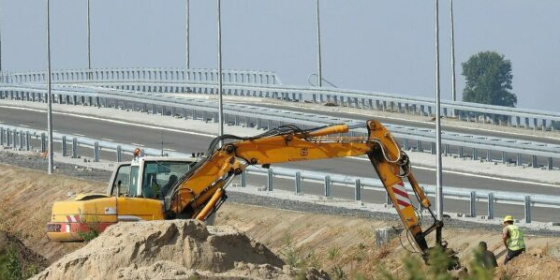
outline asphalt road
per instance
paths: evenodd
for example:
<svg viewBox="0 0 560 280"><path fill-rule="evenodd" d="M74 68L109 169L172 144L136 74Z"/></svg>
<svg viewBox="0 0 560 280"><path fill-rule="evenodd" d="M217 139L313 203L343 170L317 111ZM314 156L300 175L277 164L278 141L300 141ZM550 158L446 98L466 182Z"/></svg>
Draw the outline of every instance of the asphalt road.
<svg viewBox="0 0 560 280"><path fill-rule="evenodd" d="M526 134L509 133L493 130L489 127L482 129L476 129L458 126L450 126L442 125L442 129L449 132L464 134L485 135L483 136L502 138L507 138L525 141L532 141L560 145L560 137L555 138L545 138L532 134L528 129ZM363 110L363 112L359 114L343 112L333 112L306 108L305 110L297 107L289 107L288 110L300 112L313 113L340 118L343 118L359 120L370 120L375 113L375 111L371 111ZM374 117L386 124L415 127L429 129L435 129L435 122L427 121L429 117L425 117L426 121L416 120L410 120L398 119L375 115ZM286 107L268 104L260 104L257 106L278 109L287 109ZM242 103L245 104L255 106L255 103ZM371 115L366 114L370 111Z"/></svg>
<svg viewBox="0 0 560 280"><path fill-rule="evenodd" d="M58 132L128 144L139 144L153 148L161 148L163 138L163 146L167 149L183 152L206 151L208 145L211 138L192 134L185 132L169 131L164 129L130 125L119 123L106 122L101 120L61 115L55 112L53 116L54 129ZM444 172L443 185L450 186L488 190L521 192L537 194L560 195L560 188L537 184L492 178L448 173ZM334 159L327 160L282 164L282 166L331 173L346 174L351 176L368 177L377 177L371 165L366 161L351 159ZM0 109L0 122L8 125L21 126L37 129L44 129L46 122L46 113L5 108ZM412 170L420 184L435 184L435 171L417 168ZM556 220L560 210L540 209L535 209L533 216L542 219ZM495 211L498 216L502 212L520 216L523 210L522 206L498 206ZM375 202L384 201L384 194L364 192L364 200ZM453 205L457 212L468 212L468 202L450 202L446 205ZM354 192L350 187L343 190L333 190L334 194L351 198ZM310 184L304 191L315 194L320 194L322 190L319 184ZM279 183L278 188L293 189L293 183L287 181L284 185ZM478 203L479 213L485 213L485 205ZM257 184L261 183L262 179L255 179ZM108 159L113 160L115 158L107 154Z"/></svg>

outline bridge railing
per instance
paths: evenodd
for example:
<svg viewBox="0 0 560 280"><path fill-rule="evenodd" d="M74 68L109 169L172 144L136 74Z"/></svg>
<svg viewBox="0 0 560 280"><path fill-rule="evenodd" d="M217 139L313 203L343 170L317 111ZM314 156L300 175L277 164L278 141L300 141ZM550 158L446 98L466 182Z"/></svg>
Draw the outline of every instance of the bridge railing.
<svg viewBox="0 0 560 280"><path fill-rule="evenodd" d="M173 98L164 95L139 92L123 92L111 89L58 86L53 87L54 102L61 104L85 105L132 109L154 114L179 115L183 117L207 121L218 122L218 112L217 105L205 100L195 99ZM554 159L560 159L560 145L493 137L476 136L469 134L449 133L442 133L442 141L445 155L455 153L460 158L470 158L477 160L484 158L488 161L498 160L505 164L513 160L518 165L528 162L535 168L543 166L548 169L554 169ZM278 125L290 123L304 127L314 127L320 124L351 123L355 120L336 118L326 116L275 109L270 109L240 104L227 104L224 108L225 122L229 124L260 128L270 128L273 124ZM404 149L414 149L435 153L435 134L433 130L410 127L386 125L393 135L401 140ZM42 86L13 87L0 87L0 99L5 98L10 99L45 102L46 91ZM352 132L364 134L368 132L363 129L358 129Z"/></svg>
<svg viewBox="0 0 560 280"><path fill-rule="evenodd" d="M303 181L323 184L323 193L325 197L333 197L333 187L354 188L354 200L362 202L362 190L369 190L386 192L380 181L375 179L336 174L277 167L267 169L250 165L241 176L241 187L246 187L248 174L266 176L266 191L274 191L275 179L292 179L294 183L293 194L298 195L304 194ZM494 204L520 205L524 207L524 218L526 223L532 223L532 207L551 208L560 208L560 196L540 195L512 192L493 191L443 186L443 194L446 199L464 200L469 201L469 217L477 217L476 202L486 202L488 211L486 217L492 220L495 216ZM137 146L117 143L68 134L53 133L53 142L58 143L61 155L76 158L84 155L79 155L79 147L93 150L91 156L94 162L100 161L100 151L115 152L115 161L120 162L123 154L131 155ZM33 149L32 141L38 141L41 153L46 151L48 138L45 131L4 125L0 125L0 145L18 150L24 150L29 151ZM146 155L159 156L163 154L167 156L178 157L193 157L193 154L165 151L149 148L143 148ZM436 187L432 185L421 185L424 192L430 196L435 196ZM407 184L405 186L410 195L414 195L411 186ZM390 200L386 199L386 203L390 204Z"/></svg>
<svg viewBox="0 0 560 280"><path fill-rule="evenodd" d="M224 95L254 96L287 100L292 101L304 101L319 103L328 103L334 106L344 106L367 110L383 111L428 116L435 116L435 105L432 98L414 97L396 94L335 88L324 88L282 85L279 79L274 73L257 71L224 70L222 77L224 82ZM135 91L156 92L217 94L217 71L213 69L192 69L186 72L182 69L136 68L126 68L122 69L64 70L53 71L53 83L75 83L95 85ZM558 130L560 126L560 113L489 105L446 100L441 100L442 117L455 118L468 122L479 122L538 130ZM45 83L45 72L27 72L6 74L0 79L5 83Z"/></svg>
<svg viewBox="0 0 560 280"><path fill-rule="evenodd" d="M53 83L65 84L72 83L72 84L79 83L83 84L104 82L125 81L137 83L153 82L164 83L184 83L189 82L214 83L218 83L218 75L217 70L211 69L190 69L186 71L182 69L154 68L122 68L124 69L58 70L52 71L51 78ZM223 83L234 84L276 85L281 83L275 73L262 71L238 70L225 70L221 72ZM4 83L21 84L45 83L47 75L45 71L38 71L36 72L25 72L5 73L0 81Z"/></svg>

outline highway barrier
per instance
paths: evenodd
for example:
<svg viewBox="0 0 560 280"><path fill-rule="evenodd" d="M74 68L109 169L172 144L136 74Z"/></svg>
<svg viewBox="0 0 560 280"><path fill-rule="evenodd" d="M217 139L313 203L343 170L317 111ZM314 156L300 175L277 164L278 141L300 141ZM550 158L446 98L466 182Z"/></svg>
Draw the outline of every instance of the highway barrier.
<svg viewBox="0 0 560 280"><path fill-rule="evenodd" d="M299 195L303 193L302 182L322 183L325 197L332 197L332 186L354 188L354 200L362 201L362 190L367 189L385 192L384 187L378 179L356 177L339 174L328 174L319 172L276 167L267 169L250 165L241 176L241 187L247 187L247 178L249 174L261 176L266 176L266 191L273 191L275 179L294 179L294 194ZM470 209L469 217L477 217L476 202L487 202L487 219L495 219L494 204L520 205L524 207L524 219L527 224L532 222L532 207L560 208L560 196L528 194L528 193L503 192L443 186L443 194L446 199L464 200L469 201ZM131 155L138 146L110 142L79 136L57 133L53 133L53 141L60 145L60 153L64 156L70 156L74 158L82 156L78 154L78 147L92 149L91 156L95 162L100 160L100 150L115 152L115 160L118 162L122 160L122 155L127 154ZM0 145L19 150L29 151L33 149L32 140L40 142L40 152L45 152L47 140L45 131L4 125L0 125ZM180 157L194 156L196 153L188 154L143 147L145 155ZM422 184L421 186L426 194L433 197L437 191L435 186ZM406 184L407 189L412 196L410 185ZM68 153L68 145L71 149L71 154ZM387 198L387 204L391 203Z"/></svg>

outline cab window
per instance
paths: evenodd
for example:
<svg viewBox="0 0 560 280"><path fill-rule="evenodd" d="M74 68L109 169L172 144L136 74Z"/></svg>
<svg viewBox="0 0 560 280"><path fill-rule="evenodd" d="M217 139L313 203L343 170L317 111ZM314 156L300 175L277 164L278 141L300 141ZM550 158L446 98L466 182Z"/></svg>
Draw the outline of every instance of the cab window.
<svg viewBox="0 0 560 280"><path fill-rule="evenodd" d="M163 200L163 199L168 193L174 185L190 168L191 162L175 162L156 161L152 162L146 162L144 171L143 182L143 197Z"/></svg>

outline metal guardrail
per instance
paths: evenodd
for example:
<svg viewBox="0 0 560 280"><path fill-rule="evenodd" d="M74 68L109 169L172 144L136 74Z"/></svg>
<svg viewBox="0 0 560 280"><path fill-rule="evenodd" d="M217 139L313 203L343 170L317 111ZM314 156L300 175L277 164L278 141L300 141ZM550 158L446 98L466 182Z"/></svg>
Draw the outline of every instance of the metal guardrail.
<svg viewBox="0 0 560 280"><path fill-rule="evenodd" d="M140 92L130 92L111 89L74 86L65 86L55 85L53 88L54 102L62 104L86 104L91 106L118 107L124 107L156 114L164 114L179 115L196 119L217 121L217 105L207 100L180 98L173 98L166 95ZM510 162L511 154L517 166L523 164L523 154L530 157L530 164L534 167L540 167L539 160L544 158L546 162L543 166L551 170L554 169L554 159L560 158L560 145L500 138L455 133L443 132L442 139L445 155L451 153L451 147L457 147L457 157L471 157L474 161L485 157L487 161L494 161L493 153L499 153L502 157L497 159L504 163ZM348 123L356 122L356 120L347 119L276 109L272 109L239 104L225 104L224 109L226 122L236 125L255 126L259 128L271 128L271 122L276 124L291 123L304 127L314 127L319 124ZM430 143L430 153L435 153L434 143L435 133L433 129L422 129L404 126L386 125L394 136L402 140L404 149L415 148L423 152L422 143ZM0 87L0 98L45 102L46 92L43 86L14 86ZM357 129L354 133L368 133L365 129ZM486 155L479 156L480 151L486 151Z"/></svg>
<svg viewBox="0 0 560 280"><path fill-rule="evenodd" d="M241 187L247 187L247 175L252 174L267 177L266 190L274 191L274 178L290 178L294 180L294 194L303 194L302 182L306 181L318 183L323 183L324 197L332 197L332 186L338 186L354 189L354 200L361 201L361 193L363 189L385 192L384 187L379 180L335 174L329 174L318 172L276 167L267 169L250 165L241 176ZM560 208L560 196L544 195L510 192L497 192L485 190L477 190L444 186L443 193L446 199L466 200L470 201L470 217L477 217L476 202L487 202L488 208L487 216L489 220L494 218L494 204L523 205L525 214L524 218L526 223L530 223L532 219L531 212L532 207ZM116 143L67 134L53 133L53 141L61 144L61 154L65 156L78 157L78 147L93 149L92 157L95 162L99 161L100 150L115 152L115 158L117 162L121 162L123 152L131 155L137 146ZM32 138L40 140L42 153L46 151L47 136L45 131L11 126L0 125L0 145L20 150L32 150L30 143ZM421 185L427 195L434 197L436 192L436 186L430 185ZM143 148L146 155L160 156L163 152L158 149ZM175 157L187 157L192 156L184 153L165 151L165 155ZM406 184L407 191L412 192L411 186ZM71 154L68 153L68 146L71 146ZM387 203L391 202L387 198Z"/></svg>
<svg viewBox="0 0 560 280"><path fill-rule="evenodd" d="M246 96L257 96L295 101L308 100L312 102L330 102L337 105L372 110L388 111L409 114L418 114L429 116L435 116L435 106L432 99L395 94L335 88L324 88L280 85L281 83L276 75L270 72L226 70L223 75L224 83L224 94ZM76 83L96 85L136 91L186 93L190 92L216 94L217 90L216 80L217 74L216 70L210 69L200 69L185 71L181 69L133 68L123 69L63 70L53 72L53 83ZM560 127L560 114L556 112L505 107L463 102L455 102L448 100L441 100L442 116L447 117L456 117L460 120L472 122L483 122L531 129L556 130ZM0 78L0 82L9 83L43 83L45 79L45 72L20 73L6 74Z"/></svg>
<svg viewBox="0 0 560 280"><path fill-rule="evenodd" d="M212 83L217 83L218 74L216 69L190 69L186 71L182 69L158 68L118 68L114 69L96 69L56 70L52 72L52 82L61 84L68 83L93 83L119 81L126 81L147 82L153 81L169 83L201 82ZM282 84L275 73L262 71L240 70L222 70L222 76L223 82L229 84L246 84L277 85ZM3 73L0 77L0 83L13 84L27 84L46 83L46 72L42 71L37 71L33 72L25 72Z"/></svg>

